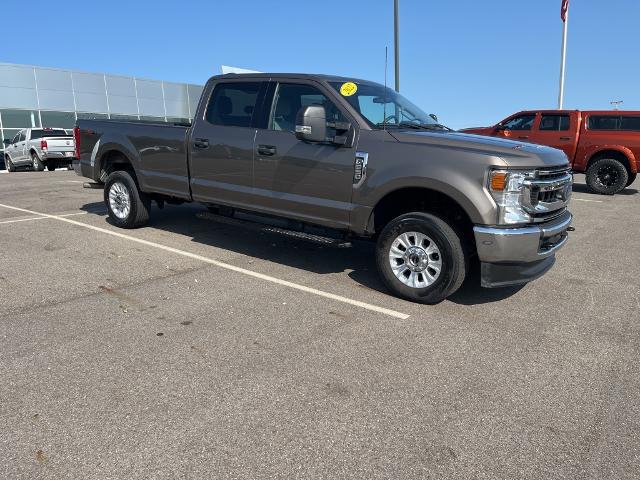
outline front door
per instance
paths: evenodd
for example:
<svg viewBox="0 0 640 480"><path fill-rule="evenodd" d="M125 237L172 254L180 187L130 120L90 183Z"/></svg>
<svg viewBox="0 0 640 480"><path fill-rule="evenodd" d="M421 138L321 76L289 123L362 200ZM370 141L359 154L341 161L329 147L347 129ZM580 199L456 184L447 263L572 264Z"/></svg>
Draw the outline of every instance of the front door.
<svg viewBox="0 0 640 480"><path fill-rule="evenodd" d="M26 147L26 130L20 131L18 141L16 145L16 151L15 155L17 159L17 163L30 163L30 157L25 153Z"/></svg>
<svg viewBox="0 0 640 480"><path fill-rule="evenodd" d="M252 79L248 81L233 80L235 81L217 83L214 87L202 118L194 119L190 140L190 169L193 200L207 203L228 204L240 207L250 207L253 182L253 164L256 115L267 83Z"/></svg>
<svg viewBox="0 0 640 480"><path fill-rule="evenodd" d="M352 193L355 155L355 147L348 147L325 143L308 143L297 139L295 135L296 115L301 108L313 104L324 105L328 121L349 121L346 115L329 99L329 95L315 82L296 81L278 83L272 98L266 98L265 107L271 109L266 129L258 129L255 141L254 190L258 203L272 213L284 215L305 221L337 228L348 227Z"/></svg>
<svg viewBox="0 0 640 480"><path fill-rule="evenodd" d="M536 114L532 113L528 113L526 114L522 114L511 118L499 124L499 128L495 130L495 136L518 141L530 142L531 140L530 134L533 128L536 118Z"/></svg>

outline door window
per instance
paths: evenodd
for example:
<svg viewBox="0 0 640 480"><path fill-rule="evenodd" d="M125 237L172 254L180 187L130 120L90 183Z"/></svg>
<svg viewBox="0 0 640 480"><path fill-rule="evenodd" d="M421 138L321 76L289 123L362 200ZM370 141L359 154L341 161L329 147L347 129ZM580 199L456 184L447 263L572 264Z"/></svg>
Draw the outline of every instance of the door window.
<svg viewBox="0 0 640 480"><path fill-rule="evenodd" d="M515 117L502 124L503 128L507 130L521 130L519 131L527 130L531 130L536 117L535 115L528 114Z"/></svg>
<svg viewBox="0 0 640 480"><path fill-rule="evenodd" d="M12 140L12 144L14 144L18 143L20 136L20 132L18 132L14 137Z"/></svg>
<svg viewBox="0 0 640 480"><path fill-rule="evenodd" d="M286 84L279 84L275 97L269 124L271 130L295 132L296 119L298 111L302 108L311 105L319 105L324 106L328 121L345 121L341 111L317 88L306 84Z"/></svg>
<svg viewBox="0 0 640 480"><path fill-rule="evenodd" d="M257 100L261 85L261 82L239 82L235 83L218 84L215 88L208 105L205 117L208 122L215 125L242 127L251 127L257 106Z"/></svg>
<svg viewBox="0 0 640 480"><path fill-rule="evenodd" d="M564 131L569 130L570 120L569 115L556 115L558 114L548 115L546 114L542 116L539 128L539 130L544 131Z"/></svg>
<svg viewBox="0 0 640 480"><path fill-rule="evenodd" d="M26 132L25 131L21 131L19 137L19 141L21 142L25 141L26 136Z"/></svg>

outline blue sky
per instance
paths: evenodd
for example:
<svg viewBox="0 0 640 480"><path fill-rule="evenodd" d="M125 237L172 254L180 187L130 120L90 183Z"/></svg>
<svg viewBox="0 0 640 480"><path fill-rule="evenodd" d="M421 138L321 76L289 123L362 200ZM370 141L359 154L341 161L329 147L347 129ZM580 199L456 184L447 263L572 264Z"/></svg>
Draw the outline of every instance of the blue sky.
<svg viewBox="0 0 640 480"><path fill-rule="evenodd" d="M141 0L92 2L69 0L55 4L33 0L27 3L35 13L35 26L5 18L2 24L2 50L0 61L69 68L202 84L224 64L266 71L290 71L328 73L384 81L384 48L389 47L389 82L393 86L393 0L289 0L181 1ZM561 0L401 0L401 92L428 112L437 113L441 121L455 128L492 124L516 110L535 108L555 108L557 100L562 24L559 14ZM640 18L640 0L571 0L569 27L565 108L608 109L612 100L624 100L623 109L640 109L640 58L637 31Z"/></svg>

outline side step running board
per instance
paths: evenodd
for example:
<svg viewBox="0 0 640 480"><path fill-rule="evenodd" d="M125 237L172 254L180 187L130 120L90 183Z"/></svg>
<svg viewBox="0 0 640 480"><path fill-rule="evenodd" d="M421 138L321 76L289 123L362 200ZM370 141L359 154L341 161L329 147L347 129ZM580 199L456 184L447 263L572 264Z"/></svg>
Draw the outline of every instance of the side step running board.
<svg viewBox="0 0 640 480"><path fill-rule="evenodd" d="M340 248L348 248L352 246L351 242L341 239L304 232L296 231L274 226L216 214L209 212L202 212L195 215L199 218L235 226L239 226L263 232L274 233L296 239L308 241L319 244Z"/></svg>

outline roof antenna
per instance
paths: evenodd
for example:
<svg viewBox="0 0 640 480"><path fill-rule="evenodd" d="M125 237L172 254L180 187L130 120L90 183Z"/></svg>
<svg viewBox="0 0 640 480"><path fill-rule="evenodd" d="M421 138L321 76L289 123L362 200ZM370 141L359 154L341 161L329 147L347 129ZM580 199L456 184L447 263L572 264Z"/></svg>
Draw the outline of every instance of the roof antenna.
<svg viewBox="0 0 640 480"><path fill-rule="evenodd" d="M388 46L385 46L385 55L384 78L384 94L383 101L384 99L383 108L383 130L386 130L386 121L387 117L386 115L387 93L387 80L388 58Z"/></svg>

